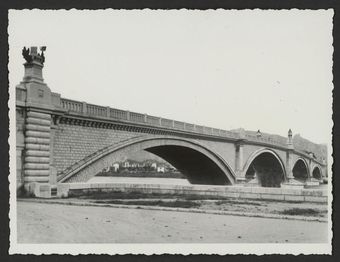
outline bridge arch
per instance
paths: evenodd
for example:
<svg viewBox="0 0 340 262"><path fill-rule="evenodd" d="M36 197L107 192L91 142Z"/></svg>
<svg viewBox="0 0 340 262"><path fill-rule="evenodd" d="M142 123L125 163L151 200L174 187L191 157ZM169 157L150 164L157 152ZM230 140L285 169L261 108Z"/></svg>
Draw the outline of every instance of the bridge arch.
<svg viewBox="0 0 340 262"><path fill-rule="evenodd" d="M315 166L313 169L312 173L312 177L316 179L321 180L322 178L322 172L320 167L319 166Z"/></svg>
<svg viewBox="0 0 340 262"><path fill-rule="evenodd" d="M286 172L285 168L284 163L278 154L274 151L267 148L263 148L256 151L249 157L244 166L243 172L245 177L249 179L257 179L258 184L264 187L280 187L281 183L285 180L286 176Z"/></svg>
<svg viewBox="0 0 340 262"><path fill-rule="evenodd" d="M309 170L309 166L305 159L301 158L298 158L293 166L292 173L293 173L293 177L297 180L304 182L310 177Z"/></svg>
<svg viewBox="0 0 340 262"><path fill-rule="evenodd" d="M177 138L165 136L156 137L144 136L135 138L129 139L102 149L84 158L65 170L58 177L58 182L85 182L106 167L111 162L114 155L121 155L142 150L150 152L162 158L170 163L185 175L192 184L209 184L220 185L233 184L235 181L235 173L225 160L217 154L197 142L190 141L183 138Z"/></svg>

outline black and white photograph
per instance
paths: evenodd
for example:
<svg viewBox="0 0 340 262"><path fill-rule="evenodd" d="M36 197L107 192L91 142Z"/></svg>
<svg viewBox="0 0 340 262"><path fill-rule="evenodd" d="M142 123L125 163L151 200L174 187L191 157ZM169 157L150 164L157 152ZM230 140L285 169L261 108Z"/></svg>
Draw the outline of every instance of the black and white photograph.
<svg viewBox="0 0 340 262"><path fill-rule="evenodd" d="M10 254L258 254L332 254L332 119L333 9L307 10L298 9L282 10L228 10L224 9L194 10L109 9L95 10L12 10L8 14L9 69L10 169Z"/></svg>

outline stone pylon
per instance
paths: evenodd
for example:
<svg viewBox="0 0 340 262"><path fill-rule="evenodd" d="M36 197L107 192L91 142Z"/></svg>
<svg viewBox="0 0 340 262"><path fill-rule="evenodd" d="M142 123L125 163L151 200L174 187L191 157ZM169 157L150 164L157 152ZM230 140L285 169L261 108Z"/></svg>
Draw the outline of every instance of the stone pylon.
<svg viewBox="0 0 340 262"><path fill-rule="evenodd" d="M23 142L23 147L20 156L22 161L16 161L22 164L21 178L22 184L26 192L36 195L49 197L51 193L51 187L56 184L55 174L51 168L50 154L52 117L53 113L60 103L60 95L51 92L50 88L44 82L42 72L45 59L44 52L45 48L41 48L41 52L37 52L37 47L23 48L23 56L27 62L24 63L25 73L22 81L16 88L17 125L20 120L22 124ZM37 184L44 185L38 189Z"/></svg>

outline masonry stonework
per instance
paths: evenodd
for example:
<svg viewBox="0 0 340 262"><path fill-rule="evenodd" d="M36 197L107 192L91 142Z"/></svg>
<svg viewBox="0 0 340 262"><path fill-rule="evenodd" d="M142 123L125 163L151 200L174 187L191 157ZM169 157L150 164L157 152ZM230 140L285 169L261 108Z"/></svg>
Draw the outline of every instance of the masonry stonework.
<svg viewBox="0 0 340 262"><path fill-rule="evenodd" d="M43 49L39 54L36 47L24 49L25 65L25 74L23 80L16 88L16 157L17 189L24 187L35 195L50 197L54 188L63 181L60 177L67 177L66 182L85 182L104 166L110 165L119 157L132 150L146 150L159 155L186 172L191 180L198 183L209 183L209 178L212 184L224 184L246 183L246 174L248 169L253 162L265 153L273 157L276 166L271 169L277 171L278 166L285 175L280 183L287 183L294 184L293 169L295 165L300 158L307 167L309 179L315 168L321 179L327 175L327 149L322 145L317 145L307 140L298 138L293 139L291 129L288 134L288 139L274 135L255 135L251 132L245 132L242 128L238 131L229 131L186 123L158 117L106 107L93 105L82 102L61 98L60 94L53 93L43 81L42 71L45 59ZM262 176L270 176L270 167L259 167L260 160L255 167ZM124 144L124 150L120 148Z"/></svg>
<svg viewBox="0 0 340 262"><path fill-rule="evenodd" d="M46 183L50 182L50 136L51 116L50 114L31 111L28 111L26 119L25 142L25 149L24 180L26 183L33 182L37 182Z"/></svg>
<svg viewBox="0 0 340 262"><path fill-rule="evenodd" d="M17 189L19 189L23 186L24 182L23 169L24 154L25 142L25 136L24 132L25 128L25 115L24 117L25 111L21 108L17 108L16 111L16 173L17 185Z"/></svg>
<svg viewBox="0 0 340 262"><path fill-rule="evenodd" d="M53 139L54 146L52 163L56 168L58 173L80 160L105 147L120 141L140 135L139 133L133 132L129 132L107 128L91 126L84 126L80 125L63 123L59 125L55 132Z"/></svg>

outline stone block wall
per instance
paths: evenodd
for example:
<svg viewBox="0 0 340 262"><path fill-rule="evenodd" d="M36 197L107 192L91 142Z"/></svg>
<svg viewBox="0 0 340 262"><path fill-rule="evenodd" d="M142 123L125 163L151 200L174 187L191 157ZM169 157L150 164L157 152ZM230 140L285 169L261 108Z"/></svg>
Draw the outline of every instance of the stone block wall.
<svg viewBox="0 0 340 262"><path fill-rule="evenodd" d="M187 195L206 196L218 196L225 199L234 198L242 199L275 200L290 202L300 201L303 202L312 202L327 203L328 199L328 194L327 190L293 189L270 188L254 187L251 188L234 186L224 186L224 187L208 185L179 185L143 184L103 183L99 184L81 183L67 183L58 185L58 195L66 197L71 196L93 195L97 193L110 193L114 192L125 193L161 194Z"/></svg>
<svg viewBox="0 0 340 262"><path fill-rule="evenodd" d="M27 114L25 129L25 153L24 176L24 180L26 183L33 182L37 182L46 183L50 182L50 137L51 115L44 113L29 111Z"/></svg>
<svg viewBox="0 0 340 262"><path fill-rule="evenodd" d="M202 140L198 139L197 142L203 145L210 150L215 153L222 157L235 172L236 163L236 159L235 144L229 142L215 141L210 141L206 139L205 140L201 139Z"/></svg>
<svg viewBox="0 0 340 262"><path fill-rule="evenodd" d="M24 156L25 140L24 136L25 124L25 120L24 116L25 112L22 108L17 108L16 113L16 178L17 184L16 186L18 191L21 188L24 182L24 178L22 170L23 170Z"/></svg>
<svg viewBox="0 0 340 262"><path fill-rule="evenodd" d="M56 169L58 174L59 173L78 161L105 147L121 141L141 135L141 133L134 132L101 127L95 126L87 126L65 123L60 123L54 133L53 142L52 140L53 156L52 164Z"/></svg>

